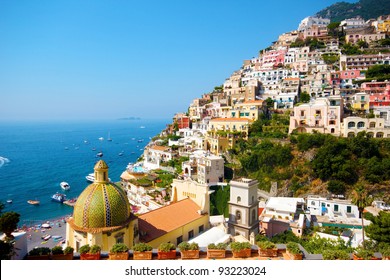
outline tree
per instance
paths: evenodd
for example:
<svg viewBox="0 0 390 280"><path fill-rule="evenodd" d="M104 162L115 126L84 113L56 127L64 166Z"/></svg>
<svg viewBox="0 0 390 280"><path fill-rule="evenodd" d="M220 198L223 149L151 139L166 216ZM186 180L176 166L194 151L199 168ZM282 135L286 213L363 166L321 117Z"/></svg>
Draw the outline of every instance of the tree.
<svg viewBox="0 0 390 280"><path fill-rule="evenodd" d="M364 208L372 204L372 200L369 196L368 198L368 193L366 189L365 189L363 185L359 184L360 185L357 185L353 191L352 196L352 203L353 203L357 206L361 219L362 225L363 249L365 249L364 234L364 223L363 214Z"/></svg>
<svg viewBox="0 0 390 280"><path fill-rule="evenodd" d="M371 218L371 223L366 229L367 235L372 239L378 242L379 243L385 243L389 245L390 245L390 213L388 212L380 211L378 215Z"/></svg>
<svg viewBox="0 0 390 280"><path fill-rule="evenodd" d="M11 211L3 214L0 218L0 231L4 232L6 236L6 238L10 240L14 239L12 232L14 232L17 227L18 222L19 224L20 218L20 214Z"/></svg>
<svg viewBox="0 0 390 280"><path fill-rule="evenodd" d="M300 93L299 97L300 101L304 103L308 103L310 100L310 96L307 92L303 91L305 92Z"/></svg>

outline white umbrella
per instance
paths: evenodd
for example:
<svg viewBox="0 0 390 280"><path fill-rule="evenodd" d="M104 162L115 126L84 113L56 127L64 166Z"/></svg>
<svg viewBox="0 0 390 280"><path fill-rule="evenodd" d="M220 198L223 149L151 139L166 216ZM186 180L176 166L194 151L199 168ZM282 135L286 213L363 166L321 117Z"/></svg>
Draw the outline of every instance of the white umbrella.
<svg viewBox="0 0 390 280"><path fill-rule="evenodd" d="M50 228L50 225L47 223L45 223L41 225L41 227L46 228Z"/></svg>

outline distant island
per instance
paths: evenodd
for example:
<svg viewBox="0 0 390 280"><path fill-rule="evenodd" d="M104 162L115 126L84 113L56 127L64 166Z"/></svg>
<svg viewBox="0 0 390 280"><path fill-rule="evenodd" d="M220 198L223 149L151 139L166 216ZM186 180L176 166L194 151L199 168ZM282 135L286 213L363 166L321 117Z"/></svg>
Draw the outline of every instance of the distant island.
<svg viewBox="0 0 390 280"><path fill-rule="evenodd" d="M127 117L123 118L119 118L118 120L141 120L141 118L139 117Z"/></svg>

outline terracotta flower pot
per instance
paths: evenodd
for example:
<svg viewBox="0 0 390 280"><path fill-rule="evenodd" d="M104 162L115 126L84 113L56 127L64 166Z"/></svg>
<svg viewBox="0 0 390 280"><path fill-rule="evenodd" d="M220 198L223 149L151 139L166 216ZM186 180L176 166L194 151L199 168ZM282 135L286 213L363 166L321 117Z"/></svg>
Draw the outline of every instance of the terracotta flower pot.
<svg viewBox="0 0 390 280"><path fill-rule="evenodd" d="M352 254L353 260L364 260L364 259L354 254ZM371 257L371 260L380 260L383 258Z"/></svg>
<svg viewBox="0 0 390 280"><path fill-rule="evenodd" d="M109 260L128 260L129 256L129 253L127 252L118 252L116 253L109 253Z"/></svg>
<svg viewBox="0 0 390 280"><path fill-rule="evenodd" d="M264 257L277 257L278 251L278 249L277 248L269 249L263 249L259 248L258 253L259 251L259 256Z"/></svg>
<svg viewBox="0 0 390 280"><path fill-rule="evenodd" d="M27 259L30 260L50 260L50 255L30 255L32 256L27 256Z"/></svg>
<svg viewBox="0 0 390 280"><path fill-rule="evenodd" d="M179 252L181 253L181 258L184 259L199 259L199 250L185 250L187 251L183 251Z"/></svg>
<svg viewBox="0 0 390 280"><path fill-rule="evenodd" d="M168 252L158 251L158 259L161 260L172 259L176 259L176 250L172 250Z"/></svg>
<svg viewBox="0 0 390 280"><path fill-rule="evenodd" d="M225 258L226 254L226 250L212 249L208 249L207 252L207 256L210 260L210 258L217 259L221 259Z"/></svg>
<svg viewBox="0 0 390 280"><path fill-rule="evenodd" d="M302 260L303 258L303 254L294 254L287 251L287 253L290 259L293 260Z"/></svg>
<svg viewBox="0 0 390 280"><path fill-rule="evenodd" d="M251 256L251 249L243 249L239 251L233 251L233 257L236 258L247 258Z"/></svg>
<svg viewBox="0 0 390 280"><path fill-rule="evenodd" d="M136 260L152 260L152 251L147 251L141 252L137 251L133 251L133 259Z"/></svg>
<svg viewBox="0 0 390 280"><path fill-rule="evenodd" d="M52 255L51 258L53 260L73 260L73 253L69 254L62 254Z"/></svg>
<svg viewBox="0 0 390 280"><path fill-rule="evenodd" d="M93 253L95 254L90 253L80 254L80 260L100 260L100 252L98 253Z"/></svg>

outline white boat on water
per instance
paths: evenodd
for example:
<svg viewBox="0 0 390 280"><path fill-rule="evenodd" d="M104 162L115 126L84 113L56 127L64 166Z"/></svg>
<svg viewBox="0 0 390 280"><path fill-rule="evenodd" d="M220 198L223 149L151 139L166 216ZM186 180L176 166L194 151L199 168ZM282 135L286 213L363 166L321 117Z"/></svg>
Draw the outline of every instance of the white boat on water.
<svg viewBox="0 0 390 280"><path fill-rule="evenodd" d="M70 189L70 185L66 182L61 182L60 185L63 190L69 190Z"/></svg>
<svg viewBox="0 0 390 280"><path fill-rule="evenodd" d="M105 139L102 137L97 138L101 141L103 141Z"/></svg>
<svg viewBox="0 0 390 280"><path fill-rule="evenodd" d="M95 174L93 173L91 173L86 176L86 180L92 183L96 182L95 181ZM110 177L108 180L111 182L111 181Z"/></svg>

